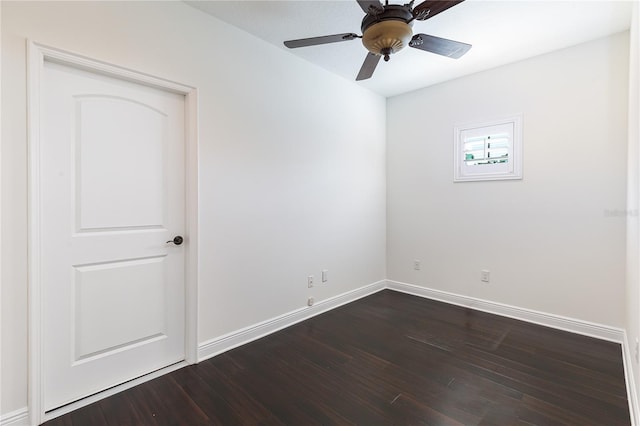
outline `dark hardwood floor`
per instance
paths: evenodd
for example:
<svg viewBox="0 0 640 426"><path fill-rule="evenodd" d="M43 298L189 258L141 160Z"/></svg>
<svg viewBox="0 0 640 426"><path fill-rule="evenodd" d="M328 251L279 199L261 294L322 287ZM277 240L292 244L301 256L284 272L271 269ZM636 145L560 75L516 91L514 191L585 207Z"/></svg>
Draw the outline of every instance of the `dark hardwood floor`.
<svg viewBox="0 0 640 426"><path fill-rule="evenodd" d="M386 290L306 321L193 366L186 367L50 421L46 425L242 425L246 424L279 425L349 424L368 425L630 425L620 345Z"/></svg>

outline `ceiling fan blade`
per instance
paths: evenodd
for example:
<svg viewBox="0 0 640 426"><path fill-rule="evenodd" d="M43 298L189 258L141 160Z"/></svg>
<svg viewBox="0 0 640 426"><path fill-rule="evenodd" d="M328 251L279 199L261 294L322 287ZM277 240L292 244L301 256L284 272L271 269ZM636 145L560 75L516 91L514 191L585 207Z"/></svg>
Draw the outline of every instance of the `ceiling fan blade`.
<svg viewBox="0 0 640 426"><path fill-rule="evenodd" d="M413 8L413 13L417 20L425 20L430 18L460 3L465 0L427 0Z"/></svg>
<svg viewBox="0 0 640 426"><path fill-rule="evenodd" d="M339 34L317 37L285 41L284 45L289 48L296 48L331 43L352 40L360 36L356 34L352 33L346 33L342 34Z"/></svg>
<svg viewBox="0 0 640 426"><path fill-rule="evenodd" d="M379 61L380 61L381 56L372 53L368 53L358 74L355 81L359 81L369 79L373 74Z"/></svg>
<svg viewBox="0 0 640 426"><path fill-rule="evenodd" d="M372 6L376 11L382 12L383 8L382 3L378 0L356 0L362 9L366 14L370 12Z"/></svg>
<svg viewBox="0 0 640 426"><path fill-rule="evenodd" d="M470 50L472 45L452 40L446 39L424 34L415 34L409 44L409 46L418 49L444 56L450 57L456 59L458 59Z"/></svg>

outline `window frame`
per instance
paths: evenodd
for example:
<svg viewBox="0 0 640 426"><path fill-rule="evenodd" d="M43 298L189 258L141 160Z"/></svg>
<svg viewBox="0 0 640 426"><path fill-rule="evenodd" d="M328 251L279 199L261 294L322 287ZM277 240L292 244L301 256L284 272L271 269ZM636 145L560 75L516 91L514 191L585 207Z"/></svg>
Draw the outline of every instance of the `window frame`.
<svg viewBox="0 0 640 426"><path fill-rule="evenodd" d="M460 124L454 125L454 182L505 180L522 179L522 114L517 114L497 119ZM486 138L505 131L504 129L511 129L511 138L508 150L508 161L477 165L472 168L466 166L465 149L465 143L474 136L467 135L480 135L484 134Z"/></svg>

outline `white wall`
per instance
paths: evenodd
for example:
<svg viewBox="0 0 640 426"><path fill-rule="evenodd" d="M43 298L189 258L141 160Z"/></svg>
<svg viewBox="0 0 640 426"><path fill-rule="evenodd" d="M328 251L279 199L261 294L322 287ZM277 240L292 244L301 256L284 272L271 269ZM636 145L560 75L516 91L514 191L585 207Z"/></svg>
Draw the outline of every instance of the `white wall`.
<svg viewBox="0 0 640 426"><path fill-rule="evenodd" d="M388 195L387 270L389 279L453 293L616 327L624 327L626 193L628 32L462 78L387 100L387 191ZM453 183L453 124L501 117L523 112L524 120L524 180L514 181ZM491 270L491 284L480 283L480 271L484 268ZM413 259L422 260L422 270L413 270Z"/></svg>
<svg viewBox="0 0 640 426"><path fill-rule="evenodd" d="M627 254L626 321L625 325L627 341L627 347L629 351L632 382L627 384L632 386L636 398L634 402L636 411L639 404L637 392L637 387L640 383L640 368L635 357L635 340L640 337L640 225L639 221L640 171L640 36L639 2L635 2L630 34L629 94L628 161L628 188L627 209L629 213L627 217ZM640 419L636 419L637 423Z"/></svg>
<svg viewBox="0 0 640 426"><path fill-rule="evenodd" d="M2 387L1 413L9 413L27 406L27 261L26 257L27 171L25 48L26 38L197 87L199 91L199 190L200 214L199 338L202 342L305 306L308 295L320 300L385 279L385 103L384 99L179 2L95 2L1 2L2 11ZM306 275L319 275L322 268L330 271L330 282L309 291L306 286Z"/></svg>

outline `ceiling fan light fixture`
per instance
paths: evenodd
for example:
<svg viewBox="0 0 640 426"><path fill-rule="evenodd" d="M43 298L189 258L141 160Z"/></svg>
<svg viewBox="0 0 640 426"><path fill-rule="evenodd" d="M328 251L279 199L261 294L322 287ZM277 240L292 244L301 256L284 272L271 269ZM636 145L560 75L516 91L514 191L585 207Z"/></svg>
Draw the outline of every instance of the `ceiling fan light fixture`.
<svg viewBox="0 0 640 426"><path fill-rule="evenodd" d="M356 81L365 80L371 78L380 60L389 61L391 55L408 46L419 50L457 59L466 53L472 46L465 43L420 33L413 35L412 26L414 21L420 21L428 19L460 3L465 0L424 0L414 8L414 0L404 4L389 4L389 0L385 0L384 4L379 0L356 0L358 4L365 13L361 23L362 36L352 33L347 33L285 41L284 45L289 48L294 48L339 42L361 38L364 46L368 52L357 76Z"/></svg>
<svg viewBox="0 0 640 426"><path fill-rule="evenodd" d="M409 44L413 35L411 25L403 21L397 20L384 20L368 27L364 32L362 38L362 42L366 49L370 52L377 55L381 55L398 52Z"/></svg>

